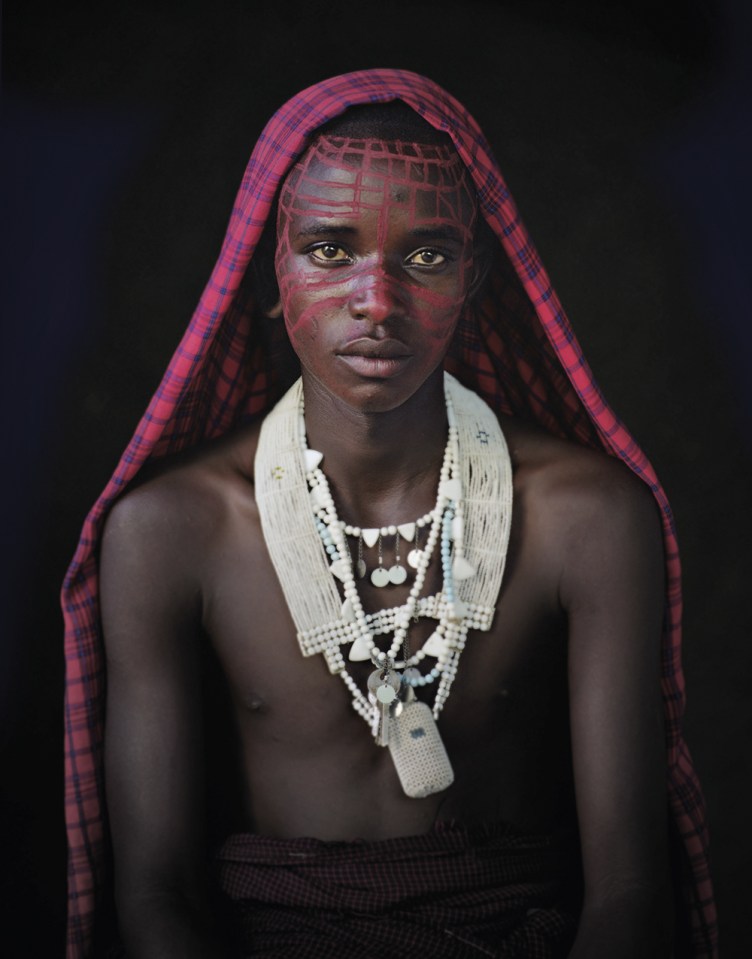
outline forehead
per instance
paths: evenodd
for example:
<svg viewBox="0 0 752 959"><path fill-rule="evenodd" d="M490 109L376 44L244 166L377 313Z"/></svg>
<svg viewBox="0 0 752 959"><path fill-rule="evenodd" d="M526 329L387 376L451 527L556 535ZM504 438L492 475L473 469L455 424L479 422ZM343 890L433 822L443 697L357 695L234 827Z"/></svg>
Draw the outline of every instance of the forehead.
<svg viewBox="0 0 752 959"><path fill-rule="evenodd" d="M306 152L289 174L280 196L280 209L289 216L300 215L349 216L401 206L422 221L450 220L471 226L475 217L476 203L469 176L460 158L451 147L394 140L320 137Z"/></svg>

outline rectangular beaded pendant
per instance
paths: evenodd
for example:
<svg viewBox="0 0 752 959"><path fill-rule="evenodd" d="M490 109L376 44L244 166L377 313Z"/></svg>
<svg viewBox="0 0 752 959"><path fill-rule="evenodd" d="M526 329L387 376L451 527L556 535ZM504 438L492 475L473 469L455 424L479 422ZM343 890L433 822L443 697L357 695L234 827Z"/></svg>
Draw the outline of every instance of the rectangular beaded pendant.
<svg viewBox="0 0 752 959"><path fill-rule="evenodd" d="M398 715L392 716L389 721L388 745L402 788L410 798L421 798L447 789L454 780L453 770L430 707L424 702L415 700L404 704Z"/></svg>

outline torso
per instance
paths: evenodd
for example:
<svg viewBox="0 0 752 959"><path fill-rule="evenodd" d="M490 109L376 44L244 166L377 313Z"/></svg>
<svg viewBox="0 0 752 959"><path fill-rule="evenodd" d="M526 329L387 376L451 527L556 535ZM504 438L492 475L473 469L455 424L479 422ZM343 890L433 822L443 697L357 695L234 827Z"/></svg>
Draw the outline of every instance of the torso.
<svg viewBox="0 0 752 959"><path fill-rule="evenodd" d="M219 770L219 791L239 788L240 798L231 826L280 837L311 836L323 839L375 839L426 832L438 818L467 822L504 820L536 832L552 832L574 822L568 726L566 619L557 601L557 566L546 547L553 507L546 507L552 457L561 459L568 446L506 419L503 426L514 464L514 509L507 565L491 631L471 631L450 696L438 724L455 771L455 783L445 792L420 799L408 798L401 789L388 750L375 745L366 722L352 710L349 692L320 656L301 657L293 624L263 540L251 474L259 427L247 427L166 474L181 490L192 489L197 509L187 508L188 550L199 567L203 636L219 668L221 710L226 710L237 737L237 768ZM364 584L360 593L366 610L404 601L410 583L383 591ZM209 754L215 749L211 738L232 736L232 732L208 714ZM425 639L433 626L423 620L409 632L413 647ZM350 664L352 675L364 686L369 664ZM426 585L432 591L438 589L436 563ZM574 457L598 455L575 450ZM224 741L222 755L233 755ZM207 699L210 714L217 699Z"/></svg>

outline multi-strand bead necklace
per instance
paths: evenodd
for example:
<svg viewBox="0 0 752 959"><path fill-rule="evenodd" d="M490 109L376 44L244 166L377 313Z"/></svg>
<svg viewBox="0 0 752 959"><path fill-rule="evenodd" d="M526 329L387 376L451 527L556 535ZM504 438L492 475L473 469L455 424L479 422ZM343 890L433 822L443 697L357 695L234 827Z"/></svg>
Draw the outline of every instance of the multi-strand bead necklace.
<svg viewBox="0 0 752 959"><path fill-rule="evenodd" d="M433 724L447 701L470 629L489 630L493 618L505 561L511 516L511 464L497 418L484 402L445 373L445 388L448 435L433 510L414 522L367 529L341 520L322 465L323 454L306 446L302 383L298 382L264 420L255 462L256 495L264 536L296 627L303 656L323 653L331 672L340 675L352 698L352 706L370 726L377 744L388 745L390 724L397 730L402 705L407 708L419 688L435 683L433 708L420 704ZM404 604L365 613L356 581L364 576L363 542L369 549L387 537L394 537L395 562L385 566L382 548L370 578L374 586L404 584L409 574L401 561L400 541L411 542L414 533L416 540L407 561L415 576ZM410 651L409 636L411 623L421 617L438 620L436 628L419 650ZM363 691L349 671L342 647L349 644L349 662L372 661L374 668ZM437 551L441 562L442 589L437 594L422 596L429 565ZM431 757L417 740L407 762L415 771ZM377 645L379 636L391 637L387 649ZM425 739L441 740L434 726ZM431 669L424 669L427 657L436 659ZM347 537L355 540L355 558ZM390 747L401 777L400 762Z"/></svg>

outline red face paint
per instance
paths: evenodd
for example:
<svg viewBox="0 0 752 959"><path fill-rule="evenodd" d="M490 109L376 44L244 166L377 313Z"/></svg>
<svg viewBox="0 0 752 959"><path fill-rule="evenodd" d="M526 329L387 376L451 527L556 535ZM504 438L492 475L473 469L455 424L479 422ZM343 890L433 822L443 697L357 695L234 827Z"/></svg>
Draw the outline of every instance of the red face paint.
<svg viewBox="0 0 752 959"><path fill-rule="evenodd" d="M417 390L442 361L467 296L473 271L472 257L476 202L464 165L451 148L371 139L319 138L293 169L280 192L276 270L287 331L305 372L318 380L330 392L358 406L358 398L388 387L393 401L401 402Z"/></svg>

